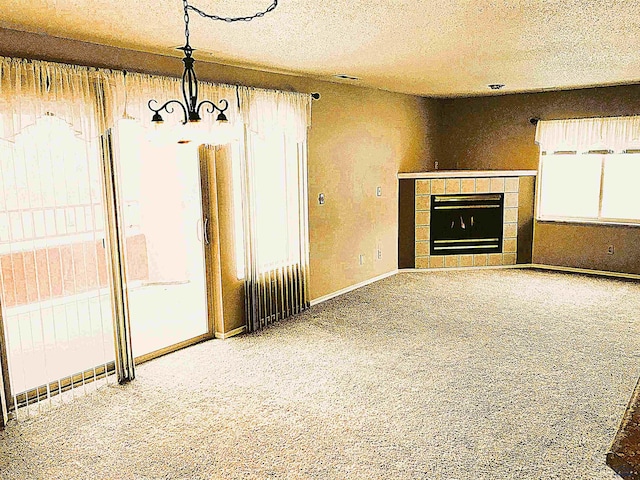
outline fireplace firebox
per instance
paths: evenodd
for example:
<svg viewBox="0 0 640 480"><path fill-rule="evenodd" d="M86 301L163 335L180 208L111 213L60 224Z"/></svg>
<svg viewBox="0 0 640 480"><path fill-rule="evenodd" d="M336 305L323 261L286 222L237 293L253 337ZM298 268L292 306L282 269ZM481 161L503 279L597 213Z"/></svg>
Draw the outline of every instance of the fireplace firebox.
<svg viewBox="0 0 640 480"><path fill-rule="evenodd" d="M431 195L430 255L438 255L502 253L503 233L504 193L483 194Z"/></svg>

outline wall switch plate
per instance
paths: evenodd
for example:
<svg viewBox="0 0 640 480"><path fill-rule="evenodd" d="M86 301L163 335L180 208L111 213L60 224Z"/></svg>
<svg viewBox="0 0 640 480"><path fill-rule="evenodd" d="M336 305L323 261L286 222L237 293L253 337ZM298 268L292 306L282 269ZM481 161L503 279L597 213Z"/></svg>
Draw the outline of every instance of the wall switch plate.
<svg viewBox="0 0 640 480"><path fill-rule="evenodd" d="M607 254L612 255L613 255L615 250L614 249L614 245L609 245L607 249Z"/></svg>
<svg viewBox="0 0 640 480"><path fill-rule="evenodd" d="M364 264L364 254L360 254L359 257L359 264L362 265Z"/></svg>
<svg viewBox="0 0 640 480"><path fill-rule="evenodd" d="M318 197L318 199L319 205L323 205L325 202L325 197L323 193L320 193Z"/></svg>
<svg viewBox="0 0 640 480"><path fill-rule="evenodd" d="M379 185L376 189L376 195L377 197L381 197L382 193L382 190L380 186Z"/></svg>

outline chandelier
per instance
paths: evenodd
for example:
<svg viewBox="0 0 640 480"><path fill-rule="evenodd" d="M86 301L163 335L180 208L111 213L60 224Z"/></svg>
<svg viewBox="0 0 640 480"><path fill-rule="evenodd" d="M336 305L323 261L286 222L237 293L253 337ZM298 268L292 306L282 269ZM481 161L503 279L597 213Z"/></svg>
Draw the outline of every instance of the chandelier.
<svg viewBox="0 0 640 480"><path fill-rule="evenodd" d="M203 100L198 103L198 86L197 79L193 65L195 60L191 57L194 50L190 45L189 39L190 35L189 26L189 9L208 19L228 22L245 21L250 21L274 10L277 6L279 0L273 0L272 4L265 10L250 16L240 17L223 17L208 14L194 6L188 4L188 0L183 0L185 31L185 45L177 49L184 51L185 56L183 60L184 68L181 85L184 102L174 99L168 101L158 108L153 108L160 103L153 99L148 101L148 108L155 113L151 121L157 124L164 122L160 112L164 110L168 115L174 112L173 104L179 104L184 114L183 124L199 122L201 118L200 113L203 106L208 113L214 114L218 111L216 122L224 123L228 121L224 112L229 108L227 99L222 99L216 104L208 100Z"/></svg>

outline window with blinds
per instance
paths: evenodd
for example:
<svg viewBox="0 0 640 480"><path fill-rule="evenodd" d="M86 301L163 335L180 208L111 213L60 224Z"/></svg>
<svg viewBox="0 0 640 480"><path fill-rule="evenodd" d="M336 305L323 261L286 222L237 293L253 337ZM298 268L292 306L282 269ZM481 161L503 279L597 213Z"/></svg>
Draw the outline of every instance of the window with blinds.
<svg viewBox="0 0 640 480"><path fill-rule="evenodd" d="M536 219L543 221L556 221L590 223L640 224L640 190L637 183L640 178L640 150L633 148L640 137L640 123L637 117L604 118L539 122L536 138L541 148L539 167Z"/></svg>

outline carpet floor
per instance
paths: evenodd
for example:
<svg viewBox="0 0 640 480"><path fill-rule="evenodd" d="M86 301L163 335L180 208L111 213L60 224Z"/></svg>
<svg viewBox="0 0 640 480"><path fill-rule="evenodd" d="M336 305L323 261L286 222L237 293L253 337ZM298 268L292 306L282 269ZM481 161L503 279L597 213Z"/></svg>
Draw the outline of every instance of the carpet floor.
<svg viewBox="0 0 640 480"><path fill-rule="evenodd" d="M640 372L640 283L528 270L478 270L465 272L402 273L318 305L261 333L206 342L139 366L136 381L126 385L110 385L23 422L12 422L0 436L0 479L191 479L521 479L619 479L605 464L605 457Z"/></svg>

